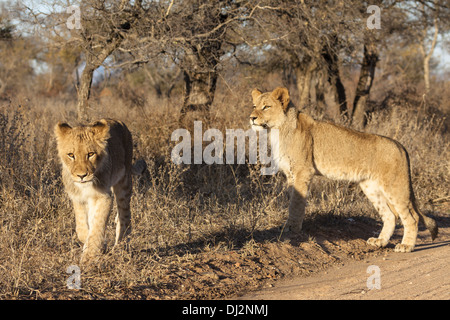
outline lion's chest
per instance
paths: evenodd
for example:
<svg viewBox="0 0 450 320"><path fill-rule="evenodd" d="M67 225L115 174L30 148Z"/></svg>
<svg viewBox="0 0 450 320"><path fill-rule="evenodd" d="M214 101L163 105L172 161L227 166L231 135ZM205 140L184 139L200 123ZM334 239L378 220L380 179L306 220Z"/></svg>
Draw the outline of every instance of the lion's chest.
<svg viewBox="0 0 450 320"><path fill-rule="evenodd" d="M281 156L276 160L279 170L280 170L287 175L290 174L291 174L291 164L290 159L286 156Z"/></svg>
<svg viewBox="0 0 450 320"><path fill-rule="evenodd" d="M292 178L292 158L287 150L280 148L278 154L276 154L275 159L276 162L278 166L278 169L284 173L288 179L289 180L293 179Z"/></svg>
<svg viewBox="0 0 450 320"><path fill-rule="evenodd" d="M70 188L73 190L68 191L69 195L72 199L74 201L79 203L83 203L87 201L89 199L96 196L98 192L97 189L96 191L92 182L88 182L86 183L73 183L73 188Z"/></svg>

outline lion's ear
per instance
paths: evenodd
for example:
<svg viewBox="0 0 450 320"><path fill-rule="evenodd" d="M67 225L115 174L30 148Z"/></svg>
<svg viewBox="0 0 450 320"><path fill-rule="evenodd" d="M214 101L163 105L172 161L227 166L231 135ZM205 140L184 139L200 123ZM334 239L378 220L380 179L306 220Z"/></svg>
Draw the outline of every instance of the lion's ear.
<svg viewBox="0 0 450 320"><path fill-rule="evenodd" d="M92 124L92 128L94 135L98 140L105 141L109 138L109 126L106 120L104 119L97 121L96 122Z"/></svg>
<svg viewBox="0 0 450 320"><path fill-rule="evenodd" d="M287 88L282 87L278 87L271 93L272 97L280 101L283 107L283 110L287 110L286 109L290 101L289 93Z"/></svg>
<svg viewBox="0 0 450 320"><path fill-rule="evenodd" d="M251 95L252 93L253 102L255 102L258 97L263 93L257 89L253 89Z"/></svg>
<svg viewBox="0 0 450 320"><path fill-rule="evenodd" d="M67 135L72 129L72 128L69 124L61 122L58 122L54 129L54 132L57 138L59 139Z"/></svg>

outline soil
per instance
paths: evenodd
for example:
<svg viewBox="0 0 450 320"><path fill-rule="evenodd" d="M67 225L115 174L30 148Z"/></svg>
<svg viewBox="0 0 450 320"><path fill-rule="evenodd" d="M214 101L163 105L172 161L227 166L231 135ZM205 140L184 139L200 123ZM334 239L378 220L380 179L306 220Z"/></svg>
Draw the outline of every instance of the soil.
<svg viewBox="0 0 450 320"><path fill-rule="evenodd" d="M237 249L223 252L201 253L195 256L195 262L187 262L177 265L178 271L167 275L167 282L172 285L163 296L159 295L162 299L332 299L449 299L450 279L448 275L448 264L450 260L450 222L447 216L435 216L440 228L439 237L432 243L428 230L420 228L415 252L409 253L394 253L394 246L401 241L403 229L399 225L387 248L377 249L366 244L366 239L378 233L381 226L379 222L361 217L343 219L336 218L325 221L308 221L301 235L288 235L280 236L279 230L268 230L254 233L252 241ZM370 275L367 271L368 265L377 265L380 269L381 289L368 289L367 280Z"/></svg>
<svg viewBox="0 0 450 320"><path fill-rule="evenodd" d="M443 236L448 240L419 244L414 252L408 254L394 253L389 250L384 251L382 256L369 257L363 261L353 261L332 267L326 271L321 271L309 277L293 277L277 282L274 287L249 293L239 298L249 300L265 300L269 299L276 300L293 300L324 299L328 300L345 299L351 300L418 299L423 300L427 299L450 300L450 277L448 270L450 259L450 245L448 228L445 228ZM373 279L376 275L378 280Z"/></svg>
<svg viewBox="0 0 450 320"><path fill-rule="evenodd" d="M82 273L83 283L81 290L70 290L62 287L40 293L38 299L141 299L162 300L219 299L428 299L449 299L450 285L448 266L450 259L450 220L448 214L434 215L440 228L438 237L433 243L428 231L421 226L415 251L411 253L394 253L394 246L401 241L403 228L399 225L387 248L377 249L366 244L366 239L377 234L381 228L379 220L363 217L344 218L331 215L305 220L303 231L298 235L283 234L277 229L255 231L250 239L237 231L233 249L213 248L208 252L203 246L196 251L194 244L188 244L190 252L184 248L175 248L152 256L144 250L135 253L133 259L137 265L144 262L147 268L152 270L152 279L140 279L136 282L123 283L118 280L113 281L107 275L115 266L103 266L96 271ZM379 266L381 289L368 289L366 280L372 275L366 271L370 265Z"/></svg>

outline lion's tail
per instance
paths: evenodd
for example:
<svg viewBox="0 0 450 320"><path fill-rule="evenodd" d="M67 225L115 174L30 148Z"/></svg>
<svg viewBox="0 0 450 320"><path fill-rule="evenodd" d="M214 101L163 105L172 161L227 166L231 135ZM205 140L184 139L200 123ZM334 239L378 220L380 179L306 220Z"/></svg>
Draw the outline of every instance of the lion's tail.
<svg viewBox="0 0 450 320"><path fill-rule="evenodd" d="M409 177L410 189L410 193L412 205L413 210L418 213L419 218L419 222L422 222L429 231L431 233L432 241L437 237L438 233L438 227L435 220L434 219L429 217L422 212L418 209L417 202L413 191L411 175L410 164L409 156L404 147L402 148L405 150L408 167Z"/></svg>
<svg viewBox="0 0 450 320"><path fill-rule="evenodd" d="M131 171L133 175L142 175L145 171L147 169L147 165L145 161L146 160L140 159L133 164L132 169Z"/></svg>
<svg viewBox="0 0 450 320"><path fill-rule="evenodd" d="M433 240L437 237L438 233L438 227L435 220L429 217L422 213L423 212L418 211L420 219L425 225L428 230L430 231L432 239Z"/></svg>
<svg viewBox="0 0 450 320"><path fill-rule="evenodd" d="M431 234L432 240L433 240L437 237L438 233L438 227L436 222L433 218L429 217L419 210L417 206L415 198L413 196L413 209L418 213L419 217L419 222L422 222L429 231Z"/></svg>

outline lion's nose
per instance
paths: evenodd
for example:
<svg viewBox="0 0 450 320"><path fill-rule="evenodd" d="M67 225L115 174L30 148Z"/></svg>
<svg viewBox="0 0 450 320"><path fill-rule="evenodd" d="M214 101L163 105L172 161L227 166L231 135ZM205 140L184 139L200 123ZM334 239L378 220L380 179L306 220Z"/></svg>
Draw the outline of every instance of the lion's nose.
<svg viewBox="0 0 450 320"><path fill-rule="evenodd" d="M255 122L253 121L257 119L257 117L251 116L250 118L252 122Z"/></svg>
<svg viewBox="0 0 450 320"><path fill-rule="evenodd" d="M87 173L83 174L77 174L77 176L81 179L79 180L83 180L87 175Z"/></svg>

